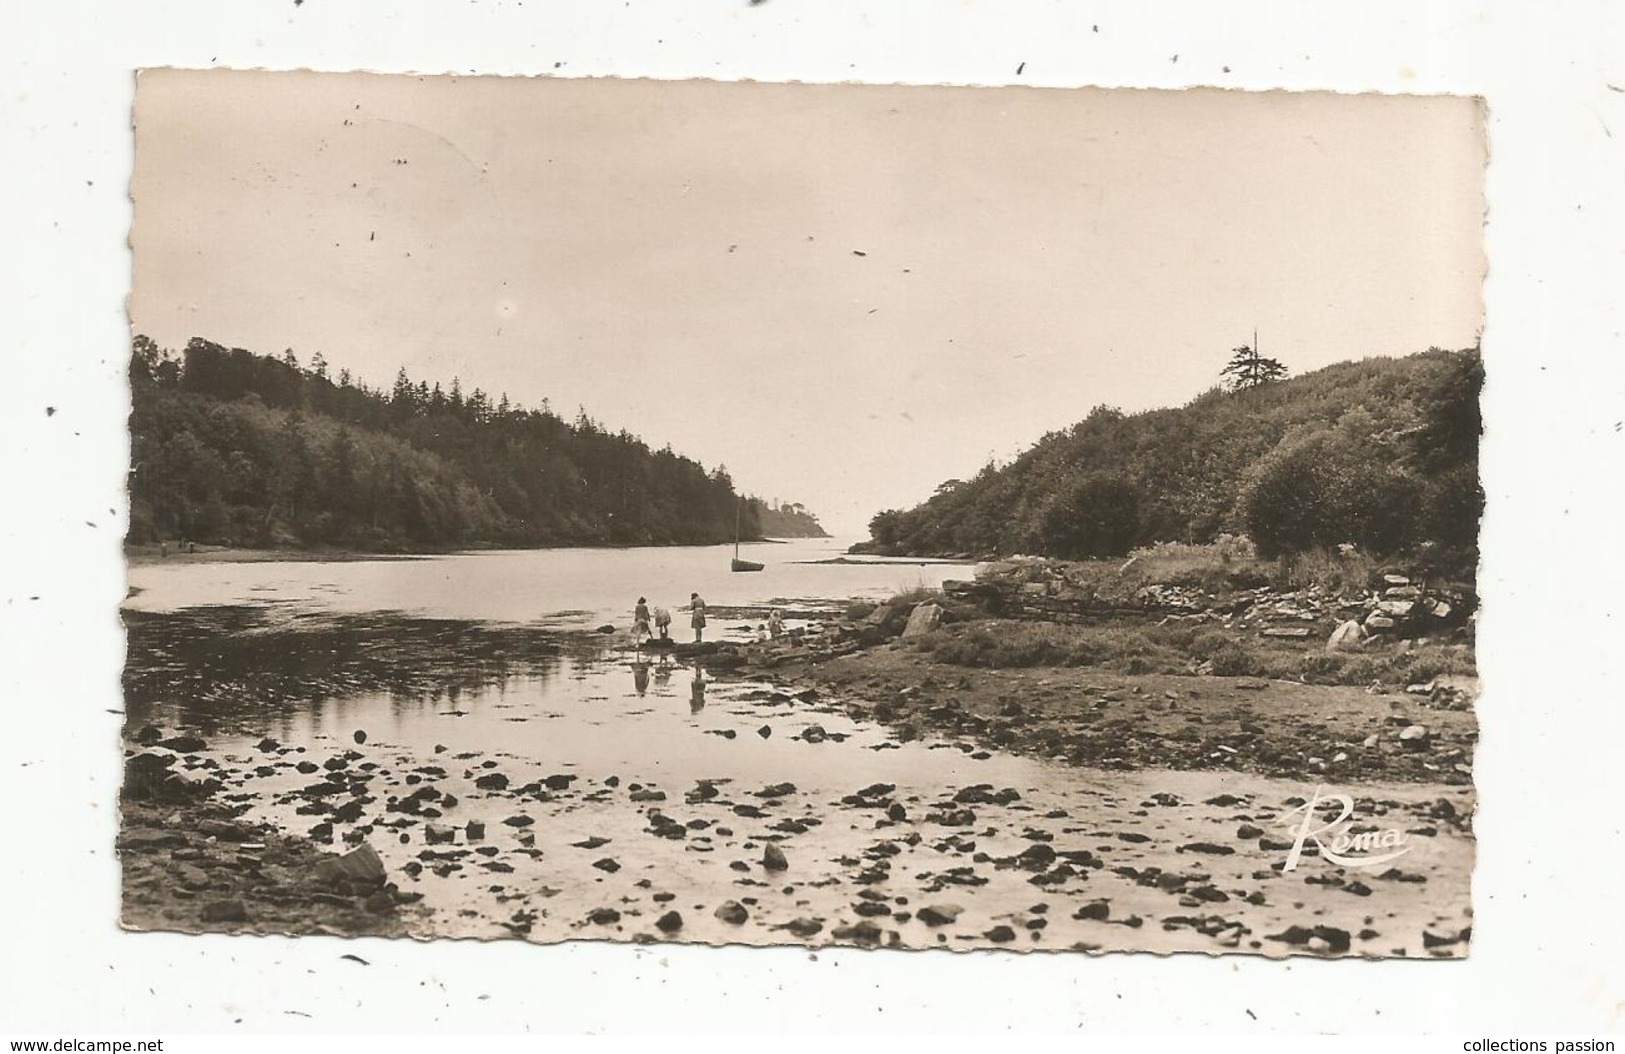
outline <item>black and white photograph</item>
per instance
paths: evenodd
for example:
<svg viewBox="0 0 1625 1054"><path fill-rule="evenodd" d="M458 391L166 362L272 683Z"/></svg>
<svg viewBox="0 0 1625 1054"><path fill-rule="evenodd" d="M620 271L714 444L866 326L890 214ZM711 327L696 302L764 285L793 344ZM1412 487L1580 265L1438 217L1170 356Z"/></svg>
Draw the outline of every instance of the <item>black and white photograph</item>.
<svg viewBox="0 0 1625 1054"><path fill-rule="evenodd" d="M124 757L117 837L127 930L1017 951L1455 959L1472 948L1483 297L1486 140L1483 101L1465 96L785 84L147 69L135 89Z"/></svg>

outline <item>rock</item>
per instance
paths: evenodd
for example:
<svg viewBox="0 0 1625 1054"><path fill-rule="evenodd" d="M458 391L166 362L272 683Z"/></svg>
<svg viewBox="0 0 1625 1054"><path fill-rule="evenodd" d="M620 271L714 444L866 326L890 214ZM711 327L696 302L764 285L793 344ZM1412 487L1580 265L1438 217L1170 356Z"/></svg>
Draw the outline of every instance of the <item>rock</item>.
<svg viewBox="0 0 1625 1054"><path fill-rule="evenodd" d="M1311 629L1305 625L1297 627L1271 627L1262 631L1262 636L1273 638L1298 639L1305 639L1310 635Z"/></svg>
<svg viewBox="0 0 1625 1054"><path fill-rule="evenodd" d="M596 630L597 633L606 635L615 633L616 631L615 627L611 624L606 624L598 626Z"/></svg>
<svg viewBox="0 0 1625 1054"><path fill-rule="evenodd" d="M679 912L673 910L666 913L656 920L655 925L661 932L669 934L680 930L683 925L683 919Z"/></svg>
<svg viewBox="0 0 1625 1054"><path fill-rule="evenodd" d="M248 912L243 902L237 898L230 900L214 901L205 905L202 910L202 921L211 923L226 922L242 923L248 921Z"/></svg>
<svg viewBox="0 0 1625 1054"><path fill-rule="evenodd" d="M1374 612L1366 617L1364 624L1365 628L1371 630L1389 630L1394 628L1396 622L1391 618L1380 613Z"/></svg>
<svg viewBox="0 0 1625 1054"><path fill-rule="evenodd" d="M1049 845L1042 843L1034 843L1016 857L1016 864L1026 870L1038 871L1046 869L1056 858L1056 853Z"/></svg>
<svg viewBox="0 0 1625 1054"><path fill-rule="evenodd" d="M484 790L505 790L509 785L508 777L500 773L493 772L482 775L475 779L474 783L477 788Z"/></svg>
<svg viewBox="0 0 1625 1054"><path fill-rule="evenodd" d="M863 944L872 944L877 943L882 939L883 933L877 925L866 920L861 920L853 925L838 927L833 930L831 936L838 940L848 940Z"/></svg>
<svg viewBox="0 0 1625 1054"><path fill-rule="evenodd" d="M1349 620L1342 623L1333 631L1326 645L1326 651L1330 653L1345 653L1358 651L1363 647L1365 635L1359 621Z"/></svg>
<svg viewBox="0 0 1625 1054"><path fill-rule="evenodd" d="M770 738L772 734L772 726L763 724L757 731L757 734L764 739Z"/></svg>
<svg viewBox="0 0 1625 1054"><path fill-rule="evenodd" d="M430 823L424 826L424 836L426 843L431 845L440 844L449 844L455 842L455 829L448 826Z"/></svg>
<svg viewBox="0 0 1625 1054"><path fill-rule="evenodd" d="M380 890L368 896L363 903L364 909L374 915L384 915L392 913L396 908L396 901L393 895L385 890Z"/></svg>
<svg viewBox="0 0 1625 1054"><path fill-rule="evenodd" d="M313 877L319 884L330 887L347 886L354 888L363 888L381 885L386 879L385 869L381 859L369 843L363 842L353 850L340 856L329 856L318 862L313 871Z"/></svg>
<svg viewBox="0 0 1625 1054"><path fill-rule="evenodd" d="M195 735L182 734L171 738L159 741L157 745L173 751L179 754L195 754L207 748L207 742Z"/></svg>
<svg viewBox="0 0 1625 1054"><path fill-rule="evenodd" d="M614 873L621 869L618 862L611 858L603 858L593 863L592 866L607 873Z"/></svg>
<svg viewBox="0 0 1625 1054"><path fill-rule="evenodd" d="M465 836L466 840L471 842L480 841L484 839L486 831L485 825L482 821L469 820L465 826Z"/></svg>
<svg viewBox="0 0 1625 1054"><path fill-rule="evenodd" d="M364 744L367 739L367 733L363 730L356 730L353 734L354 742L359 745Z"/></svg>
<svg viewBox="0 0 1625 1054"><path fill-rule="evenodd" d="M1413 724L1401 730L1399 738L1402 747L1409 750L1423 750L1429 745L1430 733L1426 726Z"/></svg>
<svg viewBox="0 0 1625 1054"><path fill-rule="evenodd" d="M193 891L200 891L207 888L211 885L211 881L207 873L195 865L185 864L176 869L177 878L181 887L186 890Z"/></svg>
<svg viewBox="0 0 1625 1054"><path fill-rule="evenodd" d="M1076 919L1104 921L1110 917L1110 906L1107 900L1095 900L1081 906L1074 913L1072 917Z"/></svg>
<svg viewBox="0 0 1625 1054"><path fill-rule="evenodd" d="M985 932L983 936L989 940L998 943L1013 941L1017 935L1009 925L999 925Z"/></svg>
<svg viewBox="0 0 1625 1054"><path fill-rule="evenodd" d="M804 741L810 743L820 743L825 741L828 737L827 732L820 725L814 724L807 727L801 734L800 738Z"/></svg>
<svg viewBox="0 0 1625 1054"><path fill-rule="evenodd" d="M786 856L778 846L769 843L764 849L762 863L763 868L770 871L782 871L788 869L788 862Z"/></svg>
<svg viewBox="0 0 1625 1054"><path fill-rule="evenodd" d="M917 914L919 920L929 926L935 927L953 924L964 909L958 904L939 904L922 907Z"/></svg>
<svg viewBox="0 0 1625 1054"><path fill-rule="evenodd" d="M935 630L940 625L943 611L939 605L928 602L917 605L910 615L902 633L902 638L906 640L923 636Z"/></svg>
<svg viewBox="0 0 1625 1054"><path fill-rule="evenodd" d="M815 919L802 917L793 920L785 925L786 929L796 936L804 939L814 936L823 929L823 923Z"/></svg>
<svg viewBox="0 0 1625 1054"><path fill-rule="evenodd" d="M126 760L123 797L132 801L147 801L163 804L185 804L207 797L220 787L215 780L195 780L182 775L173 769L175 758L164 755L141 753Z"/></svg>
<svg viewBox="0 0 1625 1054"><path fill-rule="evenodd" d="M611 925L620 921L621 915L618 910L606 907L601 907L595 909L588 914L587 918L589 922L595 925Z"/></svg>
<svg viewBox="0 0 1625 1054"><path fill-rule="evenodd" d="M738 902L730 900L721 905L715 912L715 916L722 921L731 925L741 925L750 917L748 911Z"/></svg>
<svg viewBox="0 0 1625 1054"><path fill-rule="evenodd" d="M1260 828L1254 825L1244 823L1238 827L1236 834L1237 838L1243 840L1251 840L1262 837L1265 832Z"/></svg>
<svg viewBox="0 0 1625 1054"><path fill-rule="evenodd" d="M1422 937L1424 948L1430 948L1443 947L1458 943L1463 943L1469 940L1471 935L1470 927L1453 934L1449 933L1436 933L1430 930L1424 930Z"/></svg>
<svg viewBox="0 0 1625 1054"><path fill-rule="evenodd" d="M256 749L262 752L269 753L277 751L281 745L275 740L267 737L256 743Z"/></svg>
<svg viewBox="0 0 1625 1054"><path fill-rule="evenodd" d="M1235 851L1232 847L1206 842L1187 843L1179 847L1178 852L1189 852L1216 855L1232 855Z"/></svg>

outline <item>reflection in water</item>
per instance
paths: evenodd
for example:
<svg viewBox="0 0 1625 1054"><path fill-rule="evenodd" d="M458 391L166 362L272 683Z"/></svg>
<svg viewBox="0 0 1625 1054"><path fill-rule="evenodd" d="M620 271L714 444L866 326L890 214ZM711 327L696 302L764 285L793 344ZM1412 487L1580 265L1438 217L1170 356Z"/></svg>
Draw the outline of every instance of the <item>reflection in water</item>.
<svg viewBox="0 0 1625 1054"><path fill-rule="evenodd" d="M648 690L650 679L650 664L646 661L634 661L631 665L633 671L634 687L637 696L644 696Z"/></svg>
<svg viewBox="0 0 1625 1054"><path fill-rule="evenodd" d="M691 689L691 713L697 714L705 708L705 687L704 672L701 667L695 665Z"/></svg>
<svg viewBox="0 0 1625 1054"><path fill-rule="evenodd" d="M674 668L671 658L669 654L662 653L657 655L653 673L653 678L656 685L663 687L669 685L672 672Z"/></svg>

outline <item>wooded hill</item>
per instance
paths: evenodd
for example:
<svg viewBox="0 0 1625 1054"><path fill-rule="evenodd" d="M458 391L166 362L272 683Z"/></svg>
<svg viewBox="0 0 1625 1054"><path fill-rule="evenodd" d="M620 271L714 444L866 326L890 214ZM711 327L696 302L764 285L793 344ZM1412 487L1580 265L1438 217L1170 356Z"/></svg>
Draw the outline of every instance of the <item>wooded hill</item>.
<svg viewBox="0 0 1625 1054"><path fill-rule="evenodd" d="M818 520L816 516L797 503L770 504L757 499L751 499L763 536L771 538L817 538L829 536Z"/></svg>
<svg viewBox="0 0 1625 1054"><path fill-rule="evenodd" d="M178 357L136 336L130 365L132 457L130 543L183 539L235 546L332 546L379 551L485 546L703 544L733 541L737 525L746 540L761 537L760 501L742 501L724 468L706 468L666 447L655 451L633 434L609 431L582 412L570 423L547 409L526 409L487 394L412 381L402 369L389 392L354 382L346 370L334 378L320 355L302 368L291 352L272 358L194 338Z"/></svg>
<svg viewBox="0 0 1625 1054"><path fill-rule="evenodd" d="M1163 541L1206 543L1225 533L1249 535L1265 557L1351 542L1374 554L1390 554L1430 541L1463 560L1474 561L1482 496L1478 483L1479 397L1483 374L1479 352L1431 350L1410 356L1340 363L1296 378L1265 383L1239 391L1209 390L1182 407L1132 414L1101 406L1069 430L1050 433L1006 466L989 465L971 479L945 481L930 500L912 509L883 511L871 520L872 550L895 555L976 555L1026 553L1079 559L1120 555L1137 546Z"/></svg>

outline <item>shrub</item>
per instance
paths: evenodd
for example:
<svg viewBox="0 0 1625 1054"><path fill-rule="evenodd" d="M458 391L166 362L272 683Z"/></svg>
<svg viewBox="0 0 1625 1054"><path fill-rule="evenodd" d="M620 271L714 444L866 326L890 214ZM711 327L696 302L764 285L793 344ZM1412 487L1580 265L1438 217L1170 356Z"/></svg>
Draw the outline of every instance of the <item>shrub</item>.
<svg viewBox="0 0 1625 1054"><path fill-rule="evenodd" d="M1046 506L1042 519L1042 542L1047 551L1066 558L1079 559L1125 555L1133 543L1139 528L1139 496L1137 488L1125 477L1117 475L1086 474L1065 485Z"/></svg>
<svg viewBox="0 0 1625 1054"><path fill-rule="evenodd" d="M1268 557L1317 547L1326 548L1349 542L1379 552L1391 552L1419 537L1419 484L1382 460L1382 453L1345 432L1322 432L1296 442L1284 442L1262 460L1242 490L1240 505L1249 536L1255 540L1261 555Z"/></svg>

